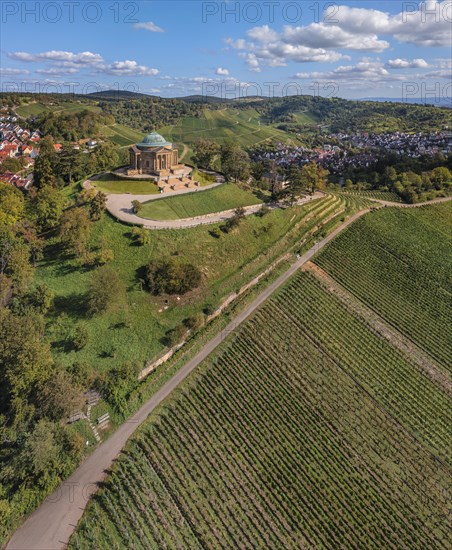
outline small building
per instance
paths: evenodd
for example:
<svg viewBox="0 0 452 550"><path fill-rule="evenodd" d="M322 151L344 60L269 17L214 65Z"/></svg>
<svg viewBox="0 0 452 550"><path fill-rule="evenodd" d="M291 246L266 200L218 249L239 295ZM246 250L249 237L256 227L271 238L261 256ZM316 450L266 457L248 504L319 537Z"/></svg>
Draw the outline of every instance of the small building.
<svg viewBox="0 0 452 550"><path fill-rule="evenodd" d="M174 144L165 140L158 132L153 132L143 138L141 142L129 148L130 160L130 165L129 174L146 174L160 176L166 175L171 172L175 173L178 169L183 168L179 165L178 150Z"/></svg>

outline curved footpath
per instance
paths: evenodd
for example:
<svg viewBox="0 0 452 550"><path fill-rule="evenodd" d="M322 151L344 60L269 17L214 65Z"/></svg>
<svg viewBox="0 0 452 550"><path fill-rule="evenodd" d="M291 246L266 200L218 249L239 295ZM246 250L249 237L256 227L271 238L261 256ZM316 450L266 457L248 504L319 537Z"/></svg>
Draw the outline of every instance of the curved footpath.
<svg viewBox="0 0 452 550"><path fill-rule="evenodd" d="M224 184L225 183L219 182L196 189L184 189L165 194L138 195L128 194L107 194L106 208L111 215L122 222L132 225L139 225L147 229L178 229L195 227L201 225L220 223L236 215L234 209L194 217L175 220L155 220L143 218L133 213L132 201L147 202L190 193L200 193ZM244 207L244 215L250 215L256 213L265 203L258 204ZM296 205L301 205L324 196L323 193L317 192L310 196L299 200ZM269 203L265 205L272 209L283 207L277 203ZM92 187L91 180L86 180L82 185L87 189Z"/></svg>
<svg viewBox="0 0 452 550"><path fill-rule="evenodd" d="M58 550L66 548L70 538L83 514L91 495L97 490L99 483L107 477L107 471L118 456L128 440L154 409L212 352L220 345L222 341L261 306L272 294L289 280L299 269L349 225L370 211L370 209L365 209L353 215L294 262L289 269L264 290L222 331L213 338L190 360L127 421L122 425L83 462L69 478L51 495L38 508L13 535L7 546L7 550ZM446 198L411 206L415 207L450 200Z"/></svg>

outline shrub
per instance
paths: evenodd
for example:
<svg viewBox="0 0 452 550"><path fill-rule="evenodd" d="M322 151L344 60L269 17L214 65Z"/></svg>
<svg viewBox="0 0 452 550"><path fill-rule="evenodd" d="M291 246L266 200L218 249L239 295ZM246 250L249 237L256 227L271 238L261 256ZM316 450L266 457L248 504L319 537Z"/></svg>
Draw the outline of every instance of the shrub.
<svg viewBox="0 0 452 550"><path fill-rule="evenodd" d="M89 339L89 333L86 327L82 325L78 325L80 326L76 327L72 341L73 348L77 351L79 351L85 347L88 343Z"/></svg>

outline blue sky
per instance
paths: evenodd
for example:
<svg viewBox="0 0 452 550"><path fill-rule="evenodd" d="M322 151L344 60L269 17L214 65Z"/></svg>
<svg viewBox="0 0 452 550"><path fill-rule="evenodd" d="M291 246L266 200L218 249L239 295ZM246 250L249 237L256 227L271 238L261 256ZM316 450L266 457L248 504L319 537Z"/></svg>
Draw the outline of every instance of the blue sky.
<svg viewBox="0 0 452 550"><path fill-rule="evenodd" d="M450 98L452 94L451 74L452 0L418 2L396 1L325 2L307 1L171 1L52 1L28 2L3 0L1 5L0 72L2 90L84 92L99 89L127 89L169 97L198 94L232 97L251 95L284 95L303 93L351 98L370 97L420 97L436 95Z"/></svg>

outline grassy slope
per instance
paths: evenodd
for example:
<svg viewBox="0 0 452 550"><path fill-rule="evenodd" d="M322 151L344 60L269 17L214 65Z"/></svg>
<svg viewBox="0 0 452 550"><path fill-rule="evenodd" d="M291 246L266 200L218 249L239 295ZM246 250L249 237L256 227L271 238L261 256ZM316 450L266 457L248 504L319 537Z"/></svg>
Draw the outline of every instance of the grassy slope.
<svg viewBox="0 0 452 550"><path fill-rule="evenodd" d="M175 547L285 547L448 548L451 542L446 519L450 473L433 455L446 459L450 443L447 396L388 344L348 311L309 274L299 274L275 296L213 357L208 360L148 421L116 464L104 490L95 496L72 541L72 548L88 546L93 539L100 549L131 543ZM436 208L420 214L425 224L435 224Z"/></svg>
<svg viewBox="0 0 452 550"><path fill-rule="evenodd" d="M255 204L259 204L263 201L253 193L242 189L234 184L224 184L216 188L200 192L195 192L184 195L164 198L148 202L144 204L140 216L146 218L158 220L170 220L193 217Z"/></svg>
<svg viewBox="0 0 452 550"><path fill-rule="evenodd" d="M230 139L244 147L249 147L268 140L276 140L284 142L294 138L284 132L273 127L260 123L260 116L253 108L242 111L226 109L211 111L206 109L202 118L187 117L180 120L176 125L160 128L159 132L167 138L179 144L185 143L190 148L184 161L189 162L191 158L193 145L200 138L210 139L220 143Z"/></svg>
<svg viewBox="0 0 452 550"><path fill-rule="evenodd" d="M118 194L128 193L137 194L155 194L159 193L159 188L154 182L150 180L147 181L133 180L109 179L107 175L105 177L92 181L93 186L97 189L105 193Z"/></svg>
<svg viewBox="0 0 452 550"><path fill-rule="evenodd" d="M97 106L84 103L72 102L55 105L45 105L41 103L30 103L30 104L17 107L16 112L21 116L25 118L32 116L36 116L46 111L50 111L55 113L64 114L77 112L87 110L97 113L101 113L101 109Z"/></svg>
<svg viewBox="0 0 452 550"><path fill-rule="evenodd" d="M452 240L451 236L452 202L429 206L418 209L384 209L360 220L344 233L320 257L316 262L336 279L408 336L413 339L447 369L452 369L452 345L449 328L452 324L452 304L450 295L452 264Z"/></svg>
<svg viewBox="0 0 452 550"><path fill-rule="evenodd" d="M51 255L53 241L50 241L46 260L41 262L37 271L37 280L48 284L56 292L56 308L50 323L54 332L53 341L57 342L63 339L59 335L72 331L77 324L84 324L89 331L90 341L84 349L78 352L65 350L61 345L56 345L55 352L60 361L67 365L77 361L87 361L95 370L106 371L127 361L135 361L141 364L158 354L163 348L160 340L168 329L173 328L185 318L201 311L207 302L217 306L223 298L265 267L273 255L266 255L271 248L274 254L283 254L287 248L288 233L313 205L307 207L276 211L261 218L255 216L247 217L233 233L214 238L210 233L212 226L182 230L153 232L151 244L141 247L134 245L129 237L130 229L106 216L94 225L93 247L102 241L104 246L113 250L116 258L109 264L118 272L127 290L126 301L105 314L91 318L85 316L85 297L90 280L91 272L78 267L74 260ZM198 265L204 274L202 288L178 301L173 297L165 305L164 298L155 298L140 289L139 279L144 277L140 269L152 259L175 254ZM105 356L113 346L117 350L114 357ZM321 202L327 204L339 200L332 198ZM169 308L158 313L167 304Z"/></svg>

